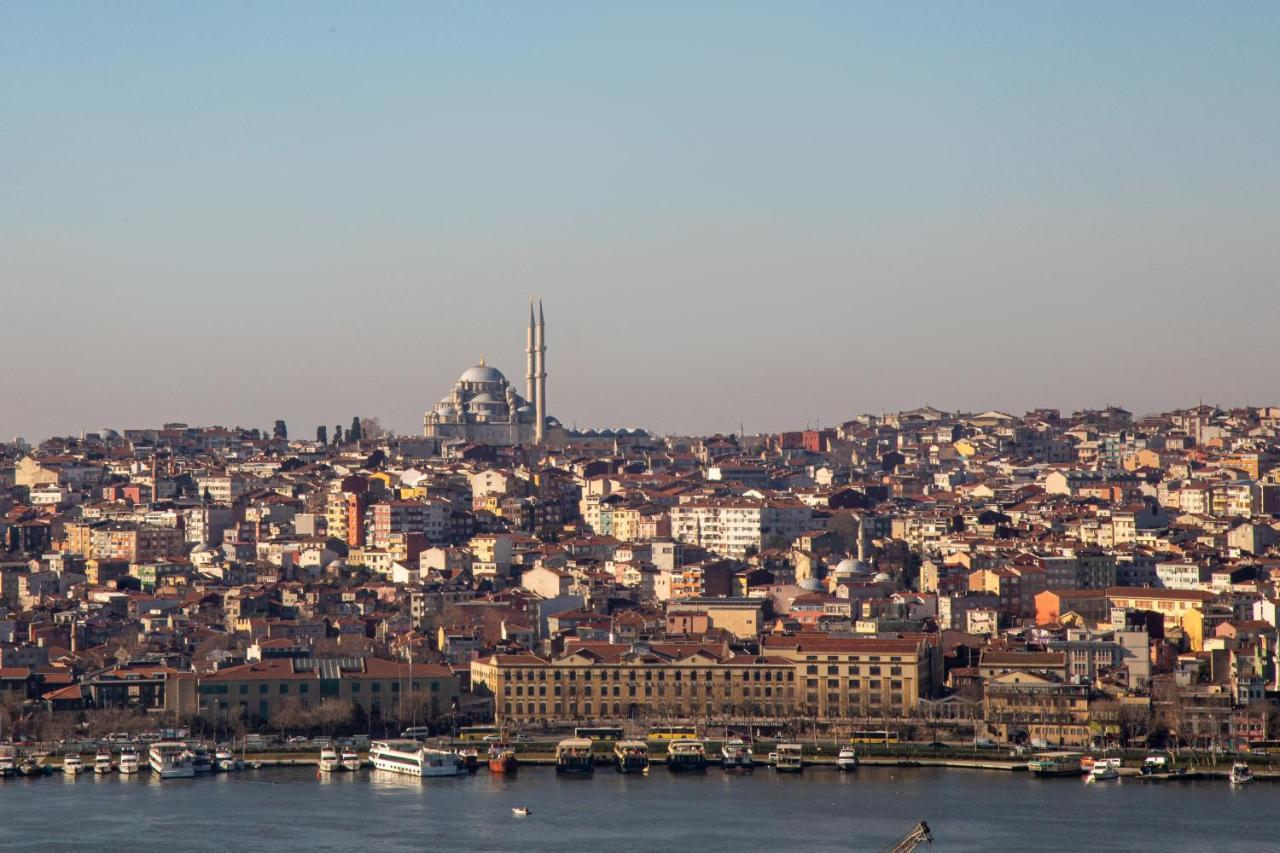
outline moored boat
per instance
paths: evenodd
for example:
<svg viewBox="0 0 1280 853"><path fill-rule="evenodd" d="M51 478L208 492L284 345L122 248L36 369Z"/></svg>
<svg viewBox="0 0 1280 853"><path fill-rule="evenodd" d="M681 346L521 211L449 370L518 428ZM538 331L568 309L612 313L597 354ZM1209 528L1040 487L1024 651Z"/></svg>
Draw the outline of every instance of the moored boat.
<svg viewBox="0 0 1280 853"><path fill-rule="evenodd" d="M581 738L566 738L558 743L556 749L556 772L560 774L590 774L594 772L594 757L592 753L592 743L589 739Z"/></svg>
<svg viewBox="0 0 1280 853"><path fill-rule="evenodd" d="M82 772L86 769L82 759L80 755L76 753L67 753L63 759L62 770L64 774L75 776Z"/></svg>
<svg viewBox="0 0 1280 853"><path fill-rule="evenodd" d="M1036 756L1027 762L1027 769L1034 775L1038 777L1079 776L1084 772L1080 762L1081 757L1080 753L1072 752L1046 752Z"/></svg>
<svg viewBox="0 0 1280 853"><path fill-rule="evenodd" d="M777 772L801 772L803 768L803 749L801 744L795 743L779 743L776 747L776 758L774 767Z"/></svg>
<svg viewBox="0 0 1280 853"><path fill-rule="evenodd" d="M840 749L837 757L835 763L836 768L842 772L850 772L858 769L859 765L859 761L856 751L850 747L845 747Z"/></svg>
<svg viewBox="0 0 1280 853"><path fill-rule="evenodd" d="M1236 762L1233 766L1229 777L1232 785L1242 785L1251 784L1255 778L1247 763L1243 762Z"/></svg>
<svg viewBox="0 0 1280 853"><path fill-rule="evenodd" d="M109 774L115 769L113 760L113 756L110 749L102 748L96 753L93 768L94 774Z"/></svg>
<svg viewBox="0 0 1280 853"><path fill-rule="evenodd" d="M195 776L195 770L192 753L185 744L178 742L158 742L151 745L148 756L148 762L151 769L160 779L191 778Z"/></svg>
<svg viewBox="0 0 1280 853"><path fill-rule="evenodd" d="M633 773L645 773L649 767L648 748L646 742L635 740L622 740L616 742L613 749L613 755L615 768L618 772L626 774Z"/></svg>
<svg viewBox="0 0 1280 853"><path fill-rule="evenodd" d="M197 774L211 773L214 768L214 763L213 758L208 749L202 746L188 747L191 754L191 760L194 771Z"/></svg>
<svg viewBox="0 0 1280 853"><path fill-rule="evenodd" d="M670 742L668 746L667 765L669 770L676 772L705 771L706 763L705 745L700 741L694 740L679 740Z"/></svg>
<svg viewBox="0 0 1280 853"><path fill-rule="evenodd" d="M725 742L721 748L721 766L725 771L736 772L752 772L754 765L754 760L752 750L746 742L739 738L735 738Z"/></svg>
<svg viewBox="0 0 1280 853"><path fill-rule="evenodd" d="M243 761L235 756L230 747L221 747L216 750L214 756L214 768L219 771L226 772L232 772L243 768Z"/></svg>
<svg viewBox="0 0 1280 853"><path fill-rule="evenodd" d="M1100 758L1093 762L1086 780L1092 782L1116 779L1120 778L1121 758Z"/></svg>
<svg viewBox="0 0 1280 853"><path fill-rule="evenodd" d="M0 747L0 778L7 778L18 775L18 765L16 748L12 746L4 745Z"/></svg>
<svg viewBox="0 0 1280 853"><path fill-rule="evenodd" d="M514 748L508 745L499 742L490 745L488 757L488 767L490 772L504 774L517 772L518 762Z"/></svg>
<svg viewBox="0 0 1280 853"><path fill-rule="evenodd" d="M323 772L333 772L341 769L341 765L340 758L336 750L331 747L325 747L321 749L319 760L319 770Z"/></svg>
<svg viewBox="0 0 1280 853"><path fill-rule="evenodd" d="M354 772L360 770L362 766L362 761L358 752L354 749L342 749L340 760L343 768L348 771Z"/></svg>
<svg viewBox="0 0 1280 853"><path fill-rule="evenodd" d="M130 775L138 772L140 764L140 758L139 753L134 749L129 747L122 750L120 754L118 768L121 773L126 775Z"/></svg>
<svg viewBox="0 0 1280 853"><path fill-rule="evenodd" d="M376 769L414 776L429 777L458 776L463 770L454 753L424 747L417 741L401 739L397 740L379 740L372 743L369 755L371 762Z"/></svg>

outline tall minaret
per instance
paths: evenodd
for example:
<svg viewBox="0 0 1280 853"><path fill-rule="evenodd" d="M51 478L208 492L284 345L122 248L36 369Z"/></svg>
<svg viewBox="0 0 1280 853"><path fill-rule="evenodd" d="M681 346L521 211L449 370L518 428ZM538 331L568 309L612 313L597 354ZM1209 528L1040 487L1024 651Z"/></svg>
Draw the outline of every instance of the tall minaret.
<svg viewBox="0 0 1280 853"><path fill-rule="evenodd" d="M545 441L546 404L545 380L546 378L545 359L546 348L545 343L545 326L541 299L539 297L537 318L534 337L535 347L535 441L538 445Z"/></svg>
<svg viewBox="0 0 1280 853"><path fill-rule="evenodd" d="M526 391L525 398L532 404L535 400L535 323L533 298L531 295L529 303L529 320L527 332L526 361Z"/></svg>

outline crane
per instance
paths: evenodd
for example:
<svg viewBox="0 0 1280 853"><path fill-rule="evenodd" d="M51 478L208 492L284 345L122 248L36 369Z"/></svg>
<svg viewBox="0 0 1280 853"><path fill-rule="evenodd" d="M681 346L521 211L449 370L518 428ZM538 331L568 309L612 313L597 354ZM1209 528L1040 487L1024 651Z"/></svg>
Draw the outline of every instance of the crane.
<svg viewBox="0 0 1280 853"><path fill-rule="evenodd" d="M922 820L908 833L889 847L884 849L890 853L911 853L922 843L932 844L933 839L931 831L927 823Z"/></svg>

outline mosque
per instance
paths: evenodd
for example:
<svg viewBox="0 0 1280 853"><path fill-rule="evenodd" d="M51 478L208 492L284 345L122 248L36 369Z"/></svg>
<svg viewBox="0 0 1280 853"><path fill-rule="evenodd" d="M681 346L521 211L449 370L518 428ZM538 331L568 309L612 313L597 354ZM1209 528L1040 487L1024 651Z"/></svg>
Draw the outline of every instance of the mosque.
<svg viewBox="0 0 1280 853"><path fill-rule="evenodd" d="M499 370L486 364L483 358L460 376L449 395L435 404L424 416L424 436L434 439L442 445L450 443L501 446L562 443L565 431L557 421L546 414L545 323L540 298L535 309L531 299L527 334L525 392L522 397Z"/></svg>

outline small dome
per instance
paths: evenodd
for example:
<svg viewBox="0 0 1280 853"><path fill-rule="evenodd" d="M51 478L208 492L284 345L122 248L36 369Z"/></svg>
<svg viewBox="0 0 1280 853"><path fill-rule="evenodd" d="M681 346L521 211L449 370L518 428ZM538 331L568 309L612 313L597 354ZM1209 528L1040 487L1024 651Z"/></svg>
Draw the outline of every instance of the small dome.
<svg viewBox="0 0 1280 853"><path fill-rule="evenodd" d="M502 403L498 399L487 393L481 393L470 399L470 404L475 405L499 405Z"/></svg>
<svg viewBox="0 0 1280 853"><path fill-rule="evenodd" d="M482 362L467 369L460 377L459 382L474 383L506 383L505 378L501 372L495 368L486 365Z"/></svg>
<svg viewBox="0 0 1280 853"><path fill-rule="evenodd" d="M809 577L799 582L798 586L807 591L820 591L823 587L821 580L815 577Z"/></svg>
<svg viewBox="0 0 1280 853"><path fill-rule="evenodd" d="M851 558L847 558L839 562L833 572L837 575L870 574L870 567L864 562Z"/></svg>
<svg viewBox="0 0 1280 853"><path fill-rule="evenodd" d="M891 582L892 578L890 574L883 572L875 574L874 578L875 582L881 583L886 582Z"/></svg>

